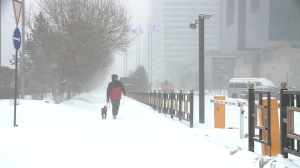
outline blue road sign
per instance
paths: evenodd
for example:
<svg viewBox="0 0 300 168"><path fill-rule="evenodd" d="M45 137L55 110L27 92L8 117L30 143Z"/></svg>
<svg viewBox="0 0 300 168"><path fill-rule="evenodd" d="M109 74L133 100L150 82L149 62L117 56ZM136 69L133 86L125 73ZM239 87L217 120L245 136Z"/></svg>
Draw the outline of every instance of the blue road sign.
<svg viewBox="0 0 300 168"><path fill-rule="evenodd" d="M16 50L19 50L21 45L21 33L19 29L17 27L14 32L13 39L13 43Z"/></svg>

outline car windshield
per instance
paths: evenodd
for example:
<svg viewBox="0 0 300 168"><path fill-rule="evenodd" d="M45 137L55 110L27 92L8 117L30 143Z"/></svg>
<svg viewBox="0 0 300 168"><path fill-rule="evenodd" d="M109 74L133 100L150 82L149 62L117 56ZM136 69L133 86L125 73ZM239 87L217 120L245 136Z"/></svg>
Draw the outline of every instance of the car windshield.
<svg viewBox="0 0 300 168"><path fill-rule="evenodd" d="M280 92L280 89L278 87L272 86L267 87L270 88L271 91L276 92Z"/></svg>

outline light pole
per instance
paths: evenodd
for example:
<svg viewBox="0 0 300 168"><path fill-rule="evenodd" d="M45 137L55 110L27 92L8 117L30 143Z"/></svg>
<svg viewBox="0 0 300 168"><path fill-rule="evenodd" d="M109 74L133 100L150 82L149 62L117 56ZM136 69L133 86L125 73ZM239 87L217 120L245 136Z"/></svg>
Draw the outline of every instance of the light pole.
<svg viewBox="0 0 300 168"><path fill-rule="evenodd" d="M0 1L0 87L1 85L1 80L2 80L1 76L2 70L1 72L2 68L1 57L1 50L2 52L1 45L1 25L2 21L1 16L1 10L2 12L1 7L1 0ZM1 96L0 98L1 100Z"/></svg>
<svg viewBox="0 0 300 168"><path fill-rule="evenodd" d="M197 28L196 24L199 24L199 123L205 123L205 96L204 91L205 93L205 86L204 88L205 83L204 72L205 68L204 67L204 44L204 19L208 19L214 14L208 14L202 13L200 14L199 15L199 19L193 22L188 26L193 30Z"/></svg>

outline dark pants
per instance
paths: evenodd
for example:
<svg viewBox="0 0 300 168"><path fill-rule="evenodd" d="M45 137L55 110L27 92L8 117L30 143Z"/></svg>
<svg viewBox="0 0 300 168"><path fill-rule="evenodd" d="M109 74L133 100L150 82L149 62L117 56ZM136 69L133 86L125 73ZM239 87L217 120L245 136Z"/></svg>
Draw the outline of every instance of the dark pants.
<svg viewBox="0 0 300 168"><path fill-rule="evenodd" d="M120 104L120 100L111 100L112 107L112 111L113 115L118 115L119 106Z"/></svg>

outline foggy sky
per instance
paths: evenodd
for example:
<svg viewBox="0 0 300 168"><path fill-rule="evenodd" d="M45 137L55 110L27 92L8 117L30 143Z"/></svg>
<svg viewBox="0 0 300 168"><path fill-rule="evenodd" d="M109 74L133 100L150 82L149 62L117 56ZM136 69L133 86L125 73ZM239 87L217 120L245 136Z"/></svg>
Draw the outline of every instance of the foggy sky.
<svg viewBox="0 0 300 168"><path fill-rule="evenodd" d="M148 22L150 15L150 0L128 0L132 14L133 18L133 28L135 28L140 22L140 25L143 31L143 34L140 34L140 50L141 64L142 62L142 57L148 57L147 48L148 47L147 40L147 31ZM120 76L124 76L124 54L123 52L121 56L120 52L119 54L116 54L114 67L113 65L112 69L112 73L116 73ZM128 51L128 76L130 70L133 71L136 67L136 42L138 41L133 41L132 45ZM147 65L145 65L146 71L147 69Z"/></svg>

